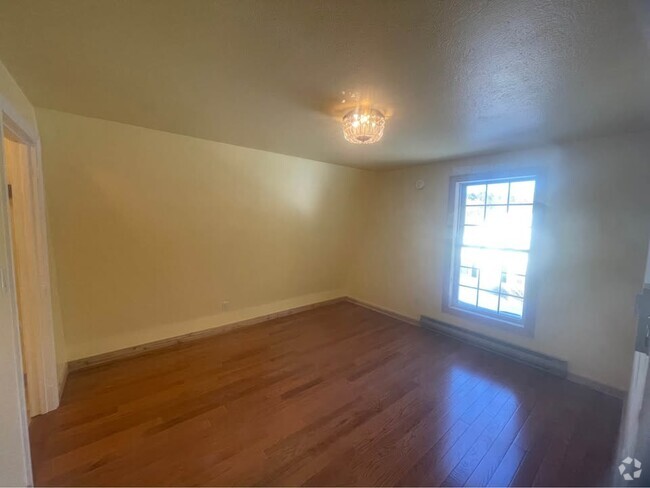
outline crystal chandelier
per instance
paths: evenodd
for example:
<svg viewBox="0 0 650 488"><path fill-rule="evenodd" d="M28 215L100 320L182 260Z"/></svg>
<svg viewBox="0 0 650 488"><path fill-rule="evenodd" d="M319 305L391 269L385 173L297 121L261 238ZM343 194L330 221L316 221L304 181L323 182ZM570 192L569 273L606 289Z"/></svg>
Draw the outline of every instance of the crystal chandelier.
<svg viewBox="0 0 650 488"><path fill-rule="evenodd" d="M358 108L347 113L343 118L343 130L345 139L350 142L356 144L372 144L377 142L382 138L385 125L385 115L376 109L366 108Z"/></svg>

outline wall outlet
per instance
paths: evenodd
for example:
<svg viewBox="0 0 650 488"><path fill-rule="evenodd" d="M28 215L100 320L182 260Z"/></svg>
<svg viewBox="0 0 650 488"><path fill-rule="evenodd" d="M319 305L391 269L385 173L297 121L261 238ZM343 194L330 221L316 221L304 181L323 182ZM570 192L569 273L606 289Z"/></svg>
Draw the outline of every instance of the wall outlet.
<svg viewBox="0 0 650 488"><path fill-rule="evenodd" d="M223 300L221 306L222 311L226 311L229 310L230 302L226 300Z"/></svg>

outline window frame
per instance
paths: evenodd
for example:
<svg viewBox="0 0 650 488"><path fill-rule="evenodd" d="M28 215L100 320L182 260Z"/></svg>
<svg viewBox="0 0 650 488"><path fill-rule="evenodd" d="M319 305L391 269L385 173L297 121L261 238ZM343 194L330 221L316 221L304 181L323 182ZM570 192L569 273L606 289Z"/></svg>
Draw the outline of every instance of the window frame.
<svg viewBox="0 0 650 488"><path fill-rule="evenodd" d="M538 282L539 254L539 231L543 218L543 207L542 203L546 185L545 172L539 168L529 167L515 170L506 170L456 175L450 178L447 223L446 255L442 305L443 312L470 320L481 325L499 328L511 332L530 336L534 336ZM462 240L462 232L458 230L462 219L460 212L464 207L462 199L465 193L462 188L470 184L492 183L500 180L510 181L519 179L535 179L535 190L531 231L531 241L528 253L528 266L526 272L526 290L524 294L522 320L509 320L503 316L486 310L477 309L473 310L459 305L455 299L460 270L459 254L460 246L457 241Z"/></svg>

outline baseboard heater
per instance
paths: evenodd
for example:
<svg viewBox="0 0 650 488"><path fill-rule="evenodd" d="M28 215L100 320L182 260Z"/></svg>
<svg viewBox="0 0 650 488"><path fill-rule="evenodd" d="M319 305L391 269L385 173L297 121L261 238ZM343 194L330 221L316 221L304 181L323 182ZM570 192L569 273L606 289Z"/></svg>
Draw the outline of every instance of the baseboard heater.
<svg viewBox="0 0 650 488"><path fill-rule="evenodd" d="M471 331L424 316L420 317L420 325L424 328L434 332L439 333L469 344L507 357L534 367L557 376L567 377L568 362L514 345Z"/></svg>

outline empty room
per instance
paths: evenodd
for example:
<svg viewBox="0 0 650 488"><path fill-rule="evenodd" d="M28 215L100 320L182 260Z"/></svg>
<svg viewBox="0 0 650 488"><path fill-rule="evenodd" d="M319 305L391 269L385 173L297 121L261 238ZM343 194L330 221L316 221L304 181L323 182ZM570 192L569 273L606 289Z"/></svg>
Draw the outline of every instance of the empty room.
<svg viewBox="0 0 650 488"><path fill-rule="evenodd" d="M0 486L650 486L650 0L0 0Z"/></svg>

